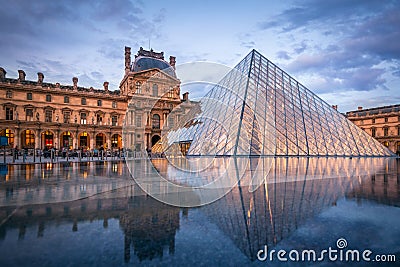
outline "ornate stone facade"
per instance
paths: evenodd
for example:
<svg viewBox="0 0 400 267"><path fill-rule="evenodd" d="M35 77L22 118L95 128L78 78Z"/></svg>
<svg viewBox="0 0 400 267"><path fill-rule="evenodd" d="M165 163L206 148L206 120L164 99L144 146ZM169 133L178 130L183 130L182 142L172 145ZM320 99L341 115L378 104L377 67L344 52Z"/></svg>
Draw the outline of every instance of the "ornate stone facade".
<svg viewBox="0 0 400 267"><path fill-rule="evenodd" d="M0 136L8 136L9 147L35 149L53 148L60 149L64 148L73 149L119 149L123 148L122 137L122 130L128 105L136 107L133 113L128 113L128 122L132 122L132 135L135 140L136 148L143 150L149 148L156 142L165 123L166 114L174 107L182 102L179 96L180 92L179 86L181 82L177 79L173 69L175 65L175 57L171 57L171 65L163 60L163 54L145 50L141 47L136 58L135 63L131 65L130 48L125 47L125 75L120 84L120 90L110 91L108 82L104 82L103 89L86 88L78 86L78 77L73 77L71 86L44 82L44 74L39 72L37 81L30 81L25 79L26 75L23 70L18 70L19 78L8 78L4 69L0 67ZM155 99L163 99L150 111L148 104ZM171 72L163 72L158 68L171 67ZM145 59L144 66L138 65L139 59ZM152 59L163 63L153 65Z"/></svg>
<svg viewBox="0 0 400 267"><path fill-rule="evenodd" d="M147 51L141 48L135 56L135 60L131 65L130 48L126 46L125 51L125 76L120 84L121 94L126 95L132 100L128 104L127 115L124 126L125 131L124 134L126 147L133 151L139 151L146 150L148 151L158 143L161 137L161 131L167 127L171 127L179 120L181 115L188 111L191 107L191 103L188 98L188 93L184 94L183 99L180 99L180 80L176 77L175 68L175 57L170 57L169 63L164 60L163 52L158 53L151 50ZM180 104L178 112L174 112L172 116L167 115Z"/></svg>
<svg viewBox="0 0 400 267"><path fill-rule="evenodd" d="M378 107L367 109L363 109L362 107L358 107L358 110L350 111L346 113L347 118L362 129L375 138L381 143L387 147L392 151L400 155L400 104L397 105Z"/></svg>

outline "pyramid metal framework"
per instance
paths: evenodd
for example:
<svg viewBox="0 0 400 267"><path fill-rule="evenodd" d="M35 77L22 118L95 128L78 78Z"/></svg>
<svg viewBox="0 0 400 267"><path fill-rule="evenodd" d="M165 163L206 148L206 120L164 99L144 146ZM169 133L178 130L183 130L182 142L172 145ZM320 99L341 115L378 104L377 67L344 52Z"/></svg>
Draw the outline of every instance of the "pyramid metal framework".
<svg viewBox="0 0 400 267"><path fill-rule="evenodd" d="M164 151L171 153L176 153L178 143L191 143L187 155L244 156L372 156L393 156L394 154L365 132L356 126L343 115L255 50L253 50L231 71L216 85L212 88L175 128L163 137Z"/></svg>

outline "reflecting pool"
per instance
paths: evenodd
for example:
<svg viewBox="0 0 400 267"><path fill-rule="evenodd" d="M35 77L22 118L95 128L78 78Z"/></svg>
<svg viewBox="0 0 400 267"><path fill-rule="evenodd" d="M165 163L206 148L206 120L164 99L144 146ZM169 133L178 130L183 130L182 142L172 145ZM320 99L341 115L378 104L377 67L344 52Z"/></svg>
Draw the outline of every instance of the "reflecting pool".
<svg viewBox="0 0 400 267"><path fill-rule="evenodd" d="M246 266L250 265L271 266L350 266L399 266L400 257L400 160L391 158L289 158L253 159L245 161L224 159L208 163L201 173L195 172L183 175L177 163L168 162L164 159L155 159L151 164L146 160L137 160L130 162L96 162L24 165L2 165L0 169L0 266L224 266ZM179 207L162 203L156 199L171 201L177 194L182 198L201 203L208 194L198 190L198 186L212 183L221 178L228 179L210 190L220 196L215 202L197 207ZM349 249L362 252L368 249L373 253L368 257L395 255L397 262L383 263L347 260L343 256ZM320 252L330 248L338 250L338 259L332 261L327 255L319 261ZM316 251L316 260L306 260L300 261L303 251ZM170 190L168 182L172 182L181 186L190 185L181 191ZM280 261L276 255L279 250L286 251L287 262ZM272 262L269 258L262 260L266 247L268 254L275 249ZM154 179L158 174L170 181L156 184ZM299 251L300 262L296 261L296 254L290 251ZM346 246L338 247L339 241L346 241ZM139 186L132 176L142 179ZM340 261L340 251L344 252Z"/></svg>

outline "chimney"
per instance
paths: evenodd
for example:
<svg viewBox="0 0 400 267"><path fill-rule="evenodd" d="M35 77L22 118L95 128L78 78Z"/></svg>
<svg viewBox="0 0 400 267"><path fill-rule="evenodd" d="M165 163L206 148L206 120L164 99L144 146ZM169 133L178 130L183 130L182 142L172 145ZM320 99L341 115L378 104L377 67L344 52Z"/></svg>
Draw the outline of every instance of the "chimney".
<svg viewBox="0 0 400 267"><path fill-rule="evenodd" d="M126 46L125 47L125 74L126 74L130 71L131 61L131 48Z"/></svg>
<svg viewBox="0 0 400 267"><path fill-rule="evenodd" d="M189 99L189 92L185 92L183 95L183 101L188 101Z"/></svg>
<svg viewBox="0 0 400 267"><path fill-rule="evenodd" d="M104 90L107 91L108 91L109 82L105 81L103 84Z"/></svg>
<svg viewBox="0 0 400 267"><path fill-rule="evenodd" d="M336 105L332 105L332 108L336 110L337 110L338 106Z"/></svg>
<svg viewBox="0 0 400 267"><path fill-rule="evenodd" d="M78 90L77 89L78 78L77 77L73 77L72 79L73 83L73 86L74 90Z"/></svg>
<svg viewBox="0 0 400 267"><path fill-rule="evenodd" d="M170 56L170 64L175 70L176 58L177 57L171 56Z"/></svg>
<svg viewBox="0 0 400 267"><path fill-rule="evenodd" d="M4 68L0 67L0 81L4 81L6 77L6 72Z"/></svg>
<svg viewBox="0 0 400 267"><path fill-rule="evenodd" d="M21 81L25 81L26 74L25 73L23 70L18 70L19 75L19 79L17 80Z"/></svg>
<svg viewBox="0 0 400 267"><path fill-rule="evenodd" d="M364 108L362 106L358 106L358 110L362 110Z"/></svg>
<svg viewBox="0 0 400 267"><path fill-rule="evenodd" d="M44 77L43 73L39 72L37 73L38 77L38 84L42 84L43 82Z"/></svg>

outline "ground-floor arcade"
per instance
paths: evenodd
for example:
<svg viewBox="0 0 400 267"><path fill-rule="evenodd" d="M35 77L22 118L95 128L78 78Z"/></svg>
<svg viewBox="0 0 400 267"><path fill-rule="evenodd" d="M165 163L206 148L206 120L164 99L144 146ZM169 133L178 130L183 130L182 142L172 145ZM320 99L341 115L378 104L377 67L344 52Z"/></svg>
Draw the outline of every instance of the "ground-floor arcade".
<svg viewBox="0 0 400 267"><path fill-rule="evenodd" d="M122 141L121 130L117 128L111 128L104 129L98 128L92 129L76 127L75 129L67 128L56 128L56 129L41 127L28 127L24 128L14 127L7 127L3 126L0 130L0 136L6 136L8 141L8 148L35 149L44 149L48 148L63 149L63 148L70 149L122 149Z"/></svg>

